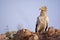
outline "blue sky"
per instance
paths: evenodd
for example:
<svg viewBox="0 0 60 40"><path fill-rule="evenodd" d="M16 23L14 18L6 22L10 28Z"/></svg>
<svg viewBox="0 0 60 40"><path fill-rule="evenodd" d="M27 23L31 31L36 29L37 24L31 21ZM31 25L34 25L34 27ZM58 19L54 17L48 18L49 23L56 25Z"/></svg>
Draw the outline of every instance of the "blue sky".
<svg viewBox="0 0 60 40"><path fill-rule="evenodd" d="M0 33L6 32L7 31L7 27L6 27L8 24L9 31L16 30L18 30L19 27L17 27L18 25L23 27L20 28L26 28L32 31L36 30L35 29L36 19L39 15L40 13L39 9L40 7L45 5L46 7L47 5L48 11L48 16L50 20L49 22L49 26L53 26L58 29L60 29L60 16L59 18L60 14L60 0L0 0Z"/></svg>

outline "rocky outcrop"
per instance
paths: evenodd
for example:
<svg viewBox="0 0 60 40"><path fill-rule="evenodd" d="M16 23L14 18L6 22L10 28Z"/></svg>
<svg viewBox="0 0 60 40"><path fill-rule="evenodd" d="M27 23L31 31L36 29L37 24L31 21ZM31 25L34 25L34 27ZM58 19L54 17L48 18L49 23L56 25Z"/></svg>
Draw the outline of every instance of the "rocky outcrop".
<svg viewBox="0 0 60 40"><path fill-rule="evenodd" d="M23 29L18 31L16 34L16 35L18 39L19 40L60 40L60 30L56 29L52 26L48 28L48 30L42 33L38 33L32 32L27 29Z"/></svg>
<svg viewBox="0 0 60 40"><path fill-rule="evenodd" d="M58 29L56 29L52 26L48 28L47 31L46 31L42 33L41 32L39 33L29 31L31 30L25 29L18 30L16 34L14 34L10 37L10 35L8 38L10 39L5 39L7 38L6 35L7 34L1 35L0 36L1 38L0 39L3 40L1 39L8 40L60 40L60 30ZM10 38L12 37L13 35L13 38ZM3 36L4 36L4 37L3 38Z"/></svg>

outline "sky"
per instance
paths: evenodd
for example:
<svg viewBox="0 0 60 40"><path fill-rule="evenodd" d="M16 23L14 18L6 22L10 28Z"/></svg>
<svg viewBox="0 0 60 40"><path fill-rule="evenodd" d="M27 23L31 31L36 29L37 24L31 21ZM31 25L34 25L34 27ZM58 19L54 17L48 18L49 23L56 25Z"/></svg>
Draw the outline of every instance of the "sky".
<svg viewBox="0 0 60 40"><path fill-rule="evenodd" d="M29 29L31 31L35 31L35 27L37 18L38 17L40 13L39 8L42 6L46 6L48 10L49 24L48 26L51 27L49 26L54 26L54 28L60 29L60 0L0 0L0 33L3 33L7 31L7 30L10 31L15 31L19 29L20 29L20 27L25 29Z"/></svg>

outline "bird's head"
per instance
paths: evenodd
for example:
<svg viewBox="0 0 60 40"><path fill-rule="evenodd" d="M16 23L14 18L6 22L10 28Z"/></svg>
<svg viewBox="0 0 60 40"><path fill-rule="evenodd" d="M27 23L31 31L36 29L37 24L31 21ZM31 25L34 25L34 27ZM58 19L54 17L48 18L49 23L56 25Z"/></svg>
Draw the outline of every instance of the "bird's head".
<svg viewBox="0 0 60 40"><path fill-rule="evenodd" d="M45 6L41 6L43 7L39 8L39 10L43 11L47 11L47 7Z"/></svg>

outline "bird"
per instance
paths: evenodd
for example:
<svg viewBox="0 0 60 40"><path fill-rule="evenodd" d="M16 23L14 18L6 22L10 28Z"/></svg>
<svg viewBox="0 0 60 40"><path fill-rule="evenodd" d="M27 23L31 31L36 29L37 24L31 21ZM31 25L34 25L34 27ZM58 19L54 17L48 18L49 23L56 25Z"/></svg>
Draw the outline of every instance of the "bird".
<svg viewBox="0 0 60 40"><path fill-rule="evenodd" d="M46 6L42 6L42 7L38 9L41 10L40 14L37 18L35 31L35 32L39 33L37 32L45 32L46 31L48 27L49 19L47 13L47 7Z"/></svg>

